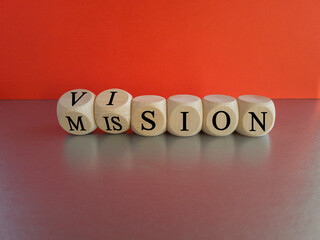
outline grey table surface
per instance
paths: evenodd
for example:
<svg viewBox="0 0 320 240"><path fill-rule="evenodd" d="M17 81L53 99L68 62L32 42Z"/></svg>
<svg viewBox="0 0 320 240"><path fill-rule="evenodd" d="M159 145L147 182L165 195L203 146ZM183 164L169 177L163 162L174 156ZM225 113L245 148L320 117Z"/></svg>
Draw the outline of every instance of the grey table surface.
<svg viewBox="0 0 320 240"><path fill-rule="evenodd" d="M275 100L277 115L275 127L267 136L259 138L250 138L236 134L226 137L213 137L202 134L187 138L180 138L166 134L156 137L142 137L132 134L108 135L98 131L87 136L72 136L63 131L58 124L56 116L56 100L5 101L1 100L0 105L1 116L0 153L0 239L48 240L55 239L153 239L263 239L299 240L320 239L320 100Z"/></svg>

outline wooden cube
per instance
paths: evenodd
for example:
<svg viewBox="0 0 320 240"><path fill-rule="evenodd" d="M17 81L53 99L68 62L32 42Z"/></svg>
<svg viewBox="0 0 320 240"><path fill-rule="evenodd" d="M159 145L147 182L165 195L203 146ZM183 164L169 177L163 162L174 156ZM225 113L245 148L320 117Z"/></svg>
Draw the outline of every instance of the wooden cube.
<svg viewBox="0 0 320 240"><path fill-rule="evenodd" d="M95 94L88 90L82 89L76 89L68 92L62 95L58 101L57 106L57 115L59 123L62 128L69 133L76 135L84 135L90 133L95 130L97 126L96 126L94 118L94 106Z"/></svg>
<svg viewBox="0 0 320 240"><path fill-rule="evenodd" d="M156 136L161 134L166 131L166 125L167 121L166 116L166 99L160 96L150 95L146 95L142 96L135 97L132 101L131 106L131 127L133 131L137 134L144 136Z"/></svg>
<svg viewBox="0 0 320 240"><path fill-rule="evenodd" d="M210 135L217 136L226 136L234 132L237 127L238 123L239 116L238 111L238 107L236 99L230 96L222 95L208 95L202 99L204 115L202 130L206 133Z"/></svg>
<svg viewBox="0 0 320 240"><path fill-rule="evenodd" d="M127 92L123 90L119 89L110 89L104 91L97 95L94 106L95 110L95 120L98 127L105 132L113 134L117 134L122 133L126 131L130 128L130 120L131 104L132 96Z"/></svg>
<svg viewBox="0 0 320 240"><path fill-rule="evenodd" d="M174 95L169 97L167 101L168 109L167 108L168 121L167 128L168 132L174 135L179 136L192 136L200 132L202 127L202 121L203 115L202 102L200 98L196 96L190 95Z"/></svg>
<svg viewBox="0 0 320 240"><path fill-rule="evenodd" d="M254 95L243 95L237 98L239 109L239 121L238 126L236 130L238 133L246 136L250 136L254 137L266 135L273 128L275 121L275 108L274 104L272 100L266 97Z"/></svg>

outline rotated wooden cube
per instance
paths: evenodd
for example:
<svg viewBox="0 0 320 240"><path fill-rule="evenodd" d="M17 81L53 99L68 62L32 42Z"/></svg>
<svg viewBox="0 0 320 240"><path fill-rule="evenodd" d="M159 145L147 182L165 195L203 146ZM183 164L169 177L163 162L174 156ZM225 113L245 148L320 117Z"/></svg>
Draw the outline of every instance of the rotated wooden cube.
<svg viewBox="0 0 320 240"><path fill-rule="evenodd" d="M57 104L57 115L59 123L62 128L69 133L76 135L84 135L90 133L95 130L97 126L96 126L94 118L94 106L95 94L85 89L76 89L67 92L60 97Z"/></svg>
<svg viewBox="0 0 320 240"><path fill-rule="evenodd" d="M167 101L167 111L168 119L167 128L168 132L174 135L179 136L192 136L200 132L202 127L203 112L201 99L199 97L191 95L174 95L169 97Z"/></svg>
<svg viewBox="0 0 320 240"><path fill-rule="evenodd" d="M272 100L268 98L263 96L251 95L243 95L239 96L237 100L239 108L239 122L236 131L240 134L247 136L256 137L265 135L271 131L274 125L276 115L275 106Z"/></svg>
<svg viewBox="0 0 320 240"><path fill-rule="evenodd" d="M130 128L130 120L131 104L132 96L127 92L123 90L119 89L110 89L104 91L97 95L94 106L95 110L94 114L95 116L95 120L97 125L102 131L113 134L117 134L122 133L126 131Z"/></svg>

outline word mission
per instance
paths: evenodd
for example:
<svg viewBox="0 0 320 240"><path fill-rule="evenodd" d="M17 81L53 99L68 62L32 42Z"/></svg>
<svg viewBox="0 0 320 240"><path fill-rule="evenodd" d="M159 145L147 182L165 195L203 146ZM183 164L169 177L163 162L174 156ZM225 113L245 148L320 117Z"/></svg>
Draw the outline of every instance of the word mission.
<svg viewBox="0 0 320 240"><path fill-rule="evenodd" d="M84 135L93 132L97 127L106 133L115 134L119 134L125 132L131 128L134 133L144 136L157 136L167 131L171 134L182 137L193 136L201 131L213 136L225 136L231 134L235 131L242 135L254 137L263 136L270 132L274 125L275 121L275 106L272 100L264 96L252 95L244 95L240 96L236 99L230 96L224 95L208 95L201 99L199 97L191 95L174 95L166 99L160 96L152 95L144 95L133 98L131 94L121 89L112 89L106 90L97 95L88 90L82 89L76 89L67 92L60 97L57 106L57 115L60 126L69 133L77 135Z"/></svg>

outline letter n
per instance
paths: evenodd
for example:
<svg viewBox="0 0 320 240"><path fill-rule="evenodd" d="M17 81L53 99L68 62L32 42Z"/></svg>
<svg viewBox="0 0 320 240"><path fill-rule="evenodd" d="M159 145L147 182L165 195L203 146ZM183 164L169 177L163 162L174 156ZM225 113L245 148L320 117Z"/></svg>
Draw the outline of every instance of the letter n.
<svg viewBox="0 0 320 240"><path fill-rule="evenodd" d="M254 128L254 120L256 121L263 131L265 131L265 116L267 112L261 112L263 116L263 121L261 122L254 112L249 112L249 115L250 113L252 117L251 120L251 129L248 131L257 131Z"/></svg>

